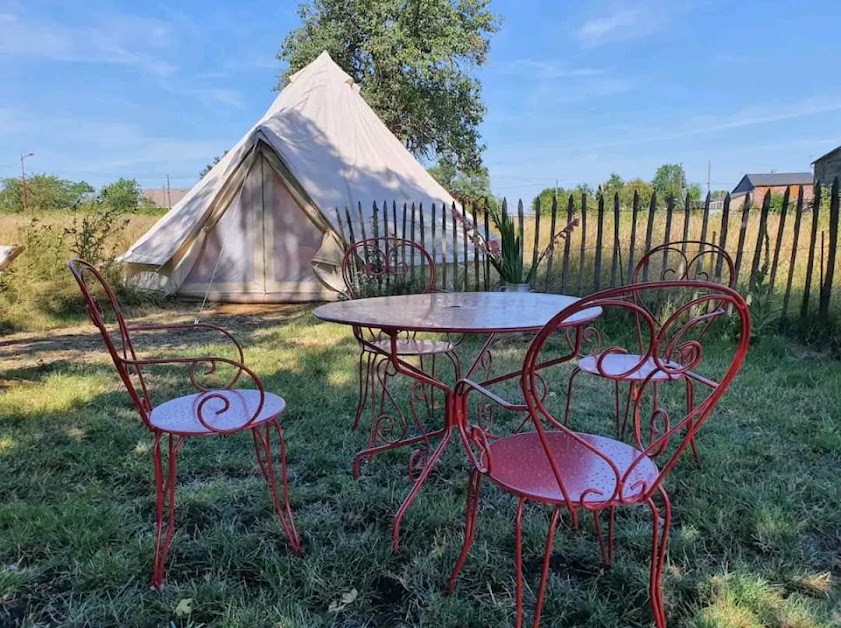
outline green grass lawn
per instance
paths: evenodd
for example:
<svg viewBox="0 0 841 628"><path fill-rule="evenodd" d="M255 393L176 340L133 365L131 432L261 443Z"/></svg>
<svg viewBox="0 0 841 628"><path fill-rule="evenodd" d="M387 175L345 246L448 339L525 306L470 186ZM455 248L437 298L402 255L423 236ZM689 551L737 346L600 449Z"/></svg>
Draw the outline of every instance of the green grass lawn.
<svg viewBox="0 0 841 628"><path fill-rule="evenodd" d="M76 327L60 334L0 338L2 377L23 380L0 390L0 626L507 626L514 621L513 523L515 499L485 483L477 539L453 597L444 591L461 544L468 463L460 447L452 446L404 521L401 553L390 552L390 524L407 489L406 451L385 455L365 467L359 481L351 479L352 455L366 444L365 430L349 431L356 397L356 346L348 328L318 322L306 306L248 315L218 313L204 319L230 327L245 345L248 362L263 377L266 388L287 398L285 420L293 508L306 553L298 559L288 552L256 464L248 435L189 440L180 456L177 531L163 592L150 592L154 501L150 435L143 427L91 327ZM752 346L746 366L700 435L701 467L685 458L666 480L675 513L664 589L670 625L702 627L758 626L801 627L841 625L841 481L841 367L836 361L775 337ZM603 571L589 517L574 531L567 518L556 540L543 626L632 626L652 624L647 592L650 520L646 507L623 509L617 519L616 565ZM530 506L525 522L526 611L532 610L549 511ZM576 392L582 429L607 429L612 399L605 383L582 378ZM222 349L176 336L151 340L152 353L218 351ZM526 348L524 340L510 340L500 344L494 363L515 366ZM168 372L161 375L158 388L164 397L189 391L188 381ZM158 318L195 317L196 307L158 314Z"/></svg>

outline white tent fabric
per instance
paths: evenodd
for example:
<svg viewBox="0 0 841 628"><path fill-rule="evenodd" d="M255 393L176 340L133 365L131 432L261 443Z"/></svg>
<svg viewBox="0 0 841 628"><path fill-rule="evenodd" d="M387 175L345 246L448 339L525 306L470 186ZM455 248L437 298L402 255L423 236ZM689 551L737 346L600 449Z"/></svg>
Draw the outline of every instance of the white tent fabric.
<svg viewBox="0 0 841 628"><path fill-rule="evenodd" d="M432 206L452 206L455 200L430 176L364 101L352 79L325 53L293 76L266 113L197 185L120 258L138 285L168 293L237 301L289 301L330 299L336 296L337 285L325 285L323 271L335 266L340 258L335 209L362 207L364 219L370 221L374 203L414 203L429 214ZM425 215L425 225L431 224L430 215Z"/></svg>
<svg viewBox="0 0 841 628"><path fill-rule="evenodd" d="M18 245L0 245L0 272L6 271L11 264L13 260L17 258L23 251L25 247Z"/></svg>

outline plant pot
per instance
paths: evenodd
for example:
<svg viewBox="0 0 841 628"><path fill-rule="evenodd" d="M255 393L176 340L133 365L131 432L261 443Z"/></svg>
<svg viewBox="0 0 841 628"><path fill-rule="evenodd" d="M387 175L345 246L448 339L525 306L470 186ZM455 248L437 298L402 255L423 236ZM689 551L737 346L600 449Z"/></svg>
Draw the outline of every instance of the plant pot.
<svg viewBox="0 0 841 628"><path fill-rule="evenodd" d="M526 293L532 292L531 284L527 283L509 283L502 281L499 290L503 292L507 292Z"/></svg>

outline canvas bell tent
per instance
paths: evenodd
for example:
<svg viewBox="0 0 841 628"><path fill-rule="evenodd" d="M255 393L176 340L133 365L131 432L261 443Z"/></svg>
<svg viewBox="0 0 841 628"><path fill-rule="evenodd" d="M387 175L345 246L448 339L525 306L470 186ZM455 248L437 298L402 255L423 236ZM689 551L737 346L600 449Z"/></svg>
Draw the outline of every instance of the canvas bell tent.
<svg viewBox="0 0 841 628"><path fill-rule="evenodd" d="M200 182L121 257L130 280L139 287L181 296L236 302L286 302L334 299L341 285L337 274L343 249L336 220L336 208L363 209L363 220L371 221L374 203L422 204L427 215L432 205L452 207L454 200L425 170L363 100L355 83L325 52L291 78L266 113Z"/></svg>

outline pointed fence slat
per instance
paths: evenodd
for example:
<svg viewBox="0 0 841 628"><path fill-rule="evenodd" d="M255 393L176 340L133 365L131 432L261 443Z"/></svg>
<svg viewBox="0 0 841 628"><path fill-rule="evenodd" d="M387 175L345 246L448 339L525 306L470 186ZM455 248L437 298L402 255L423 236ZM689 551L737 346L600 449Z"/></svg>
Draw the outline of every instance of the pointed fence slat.
<svg viewBox="0 0 841 628"><path fill-rule="evenodd" d="M705 199L700 236L699 239L701 241L700 252L703 253L705 246L709 222L709 217L711 198L711 194L708 192Z"/></svg>
<svg viewBox="0 0 841 628"><path fill-rule="evenodd" d="M826 274L821 286L819 305L819 317L822 322L826 323L829 318L829 310L838 242L839 214L839 206L841 202L839 198L839 179L837 176L833 182L831 190L830 202L829 231L829 245L826 269Z"/></svg>
<svg viewBox="0 0 841 628"><path fill-rule="evenodd" d="M653 192L651 196L647 220L645 239L643 255L647 254L652 249L652 236L656 207L656 192ZM643 281L647 281L649 274L649 266L647 263L643 269Z"/></svg>
<svg viewBox="0 0 841 628"><path fill-rule="evenodd" d="M564 253L562 273L561 293L566 292L568 284L571 238L567 237L564 241ZM567 208L567 225L573 220L574 210L574 198L571 194L568 199ZM583 229L579 231L583 243L584 238ZM579 261L579 266L583 264L583 257Z"/></svg>
<svg viewBox="0 0 841 628"><path fill-rule="evenodd" d="M613 198L613 244L612 249L611 272L610 287L617 286L617 271L621 262L620 237L619 226L620 228L620 199L618 191Z"/></svg>
<svg viewBox="0 0 841 628"><path fill-rule="evenodd" d="M785 190L782 201L777 228L777 233L775 242L773 258L771 264L769 282L769 290L773 295L776 280L780 256L785 228L787 212L790 201L790 195L791 189L789 185Z"/></svg>
<svg viewBox="0 0 841 628"><path fill-rule="evenodd" d="M581 231L580 250L579 261L578 284L577 293L582 295L585 265L587 223L587 197L586 193L582 193L581 208Z"/></svg>
<svg viewBox="0 0 841 628"><path fill-rule="evenodd" d="M491 238L490 231L490 219L489 212L486 205L483 219L484 225L484 242L489 243ZM485 277L485 290L491 290L491 266L489 257L485 255L484 273Z"/></svg>
<svg viewBox="0 0 841 628"><path fill-rule="evenodd" d="M540 246L540 221L541 215L539 204L539 197L538 200L537 211L535 212L533 241L532 264L533 269L537 264ZM538 281L538 276L535 275L534 283L536 289Z"/></svg>
<svg viewBox="0 0 841 628"><path fill-rule="evenodd" d="M449 263L448 262L448 249L446 236L447 234L447 208L446 204L442 204L441 209L441 263L443 270L441 284L441 288L445 290L449 288L447 280Z"/></svg>
<svg viewBox="0 0 841 628"><path fill-rule="evenodd" d="M638 190L635 189L632 202L632 212L631 225L628 260L628 267L627 276L629 282L632 277L634 268L636 243L637 221L640 200Z"/></svg>
<svg viewBox="0 0 841 628"><path fill-rule="evenodd" d="M598 197L597 216L597 227L596 244L592 287L594 291L599 291L601 284L601 275L602 253L604 222L604 195L600 193Z"/></svg>
<svg viewBox="0 0 841 628"><path fill-rule="evenodd" d="M750 215L751 201L750 194L746 194L743 204L741 218L736 257L734 264L736 277L741 279L741 268L744 255L744 247Z"/></svg>
<svg viewBox="0 0 841 628"><path fill-rule="evenodd" d="M720 228L719 247L726 251L727 249L727 239L729 228L729 219L731 198L729 192L725 197L722 210ZM722 277L723 265L723 259L720 255L715 257L717 258L715 269L715 280L720 281Z"/></svg>
<svg viewBox="0 0 841 628"><path fill-rule="evenodd" d="M557 226L556 220L558 207L557 190L553 194L551 208L549 234L550 238L554 238ZM550 288L550 281L552 273L554 257L557 252L554 248L547 261L547 266L544 281L544 292L548 292Z"/></svg>
<svg viewBox="0 0 841 628"><path fill-rule="evenodd" d="M671 242L671 231L674 208L674 197L670 196L667 201L665 229L663 243L667 244ZM668 262L669 250L664 247L662 259L662 266L661 275L668 267Z"/></svg>
<svg viewBox="0 0 841 628"><path fill-rule="evenodd" d="M784 323L787 317L795 268L795 262L798 250L799 239L803 212L804 194L802 186L798 186L798 196L795 211L795 218L791 256L789 262L789 267L781 314L781 323Z"/></svg>
<svg viewBox="0 0 841 628"><path fill-rule="evenodd" d="M770 210L771 194L769 189L766 193L760 213L760 221L757 233L757 237L752 261L750 269L749 282L749 292L755 288L757 279L757 272L759 268L761 260L765 237L767 233L767 226L768 214Z"/></svg>
<svg viewBox="0 0 841 628"><path fill-rule="evenodd" d="M479 248L475 245L473 248L473 261L474 283L474 291L480 291L480 284L479 255ZM476 204L475 202L471 204L472 229L474 233L478 233L478 221Z"/></svg>
<svg viewBox="0 0 841 628"><path fill-rule="evenodd" d="M805 283L801 305L800 316L801 320L805 321L808 315L812 278L814 267L814 263L815 251L817 243L817 235L819 223L819 217L821 201L821 193L822 189L820 185L815 185L812 201L812 218L810 243L807 252L807 266L806 270Z"/></svg>
<svg viewBox="0 0 841 628"><path fill-rule="evenodd" d="M347 244L347 238L344 227L342 219L340 210L336 206L335 211L337 222L339 229L339 234L342 242L345 247Z"/></svg>
<svg viewBox="0 0 841 628"><path fill-rule="evenodd" d="M687 193L684 204L684 221L681 242L682 240L681 252L685 258L687 247L687 241L689 238L689 230L691 218L691 200L689 194Z"/></svg>

